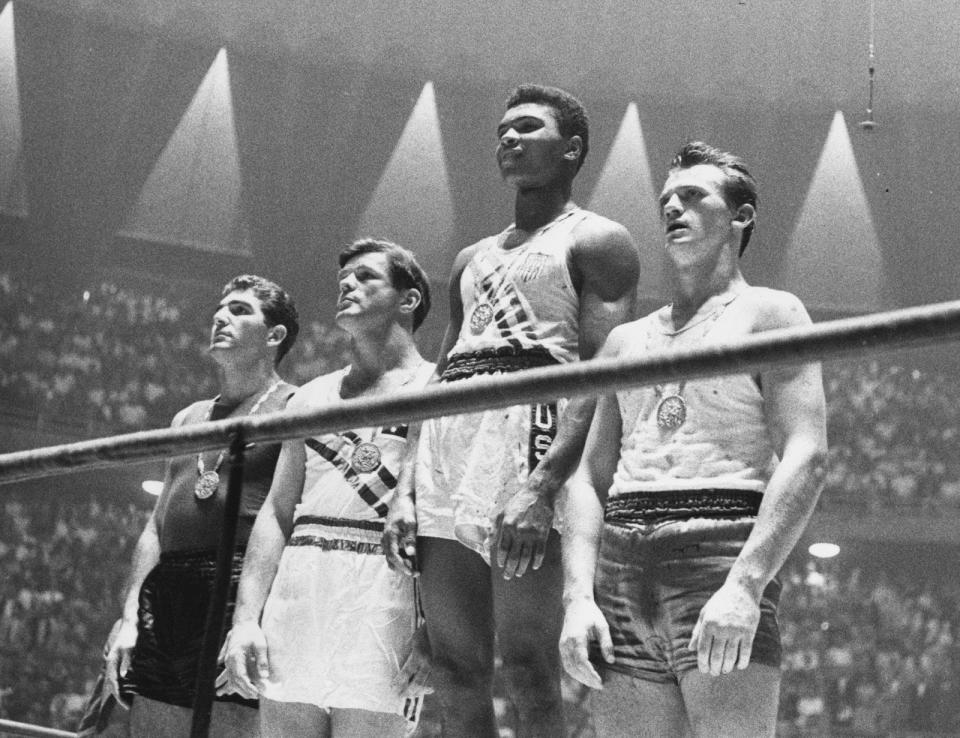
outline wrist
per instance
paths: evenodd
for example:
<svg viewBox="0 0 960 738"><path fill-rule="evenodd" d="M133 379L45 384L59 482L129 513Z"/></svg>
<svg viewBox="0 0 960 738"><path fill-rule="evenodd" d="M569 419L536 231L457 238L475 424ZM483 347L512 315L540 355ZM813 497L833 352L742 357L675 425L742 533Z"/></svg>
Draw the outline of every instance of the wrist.
<svg viewBox="0 0 960 738"><path fill-rule="evenodd" d="M592 591L578 590L572 590L564 593L563 592L562 601L564 608L568 608L575 605L594 602L594 597Z"/></svg>
<svg viewBox="0 0 960 738"><path fill-rule="evenodd" d="M764 590L766 586L766 582L760 577L750 572L738 571L735 567L728 575L724 585L738 589L756 603L759 604Z"/></svg>

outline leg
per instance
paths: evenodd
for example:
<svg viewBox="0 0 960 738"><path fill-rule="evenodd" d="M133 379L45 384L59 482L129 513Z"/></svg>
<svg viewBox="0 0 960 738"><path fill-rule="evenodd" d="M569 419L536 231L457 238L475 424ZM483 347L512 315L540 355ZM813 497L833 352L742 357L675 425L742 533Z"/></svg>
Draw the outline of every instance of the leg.
<svg viewBox="0 0 960 738"><path fill-rule="evenodd" d="M494 613L504 676L518 714L518 738L541 736L552 738L564 735L562 700L560 689L560 661L558 644L562 621L562 572L560 556L560 536L553 530L548 541L545 559L539 570L529 572L521 578L504 579L500 570L494 566L490 571L494 600Z"/></svg>
<svg viewBox="0 0 960 738"><path fill-rule="evenodd" d="M329 713L314 705L294 702L280 702L260 697L260 728L263 736L284 736L284 738L331 738L331 721Z"/></svg>
<svg viewBox="0 0 960 738"><path fill-rule="evenodd" d="M419 538L418 543L418 556L420 560L422 600L433 657L433 680L444 718L444 734L450 738L493 738L497 733L491 695L493 664L493 618L489 582L491 572L481 556L455 541L436 538Z"/></svg>
<svg viewBox="0 0 960 738"><path fill-rule="evenodd" d="M192 721L192 710L182 707L135 695L131 708L130 719L130 734L132 738L175 738L189 735Z"/></svg>
<svg viewBox="0 0 960 738"><path fill-rule="evenodd" d="M331 712L331 738L404 738L407 728L407 720L401 715L357 709L342 709L334 708Z"/></svg>
<svg viewBox="0 0 960 738"><path fill-rule="evenodd" d="M606 672L603 689L593 693L594 720L596 725L598 738L660 738L664 736L679 738L691 735L680 688L672 681L658 682L646 680L617 672Z"/></svg>
<svg viewBox="0 0 960 738"><path fill-rule="evenodd" d="M708 736L712 738L750 738L771 737L775 735L780 681L780 670L775 667L752 663L747 668L719 676L705 675L696 670L687 672L681 679L681 689L695 736Z"/></svg>
<svg viewBox="0 0 960 738"><path fill-rule="evenodd" d="M251 707L233 702L215 701L213 705L209 734L210 738L260 738L259 711Z"/></svg>

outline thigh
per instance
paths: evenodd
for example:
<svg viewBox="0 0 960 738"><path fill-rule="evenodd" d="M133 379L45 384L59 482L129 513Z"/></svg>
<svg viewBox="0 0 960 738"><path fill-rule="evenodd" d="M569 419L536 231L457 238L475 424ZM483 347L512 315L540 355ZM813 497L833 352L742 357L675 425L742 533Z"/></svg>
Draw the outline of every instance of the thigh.
<svg viewBox="0 0 960 738"><path fill-rule="evenodd" d="M330 714L315 705L296 702L280 702L260 697L260 727L262 736L282 736L286 738L331 738L331 723Z"/></svg>
<svg viewBox="0 0 960 738"><path fill-rule="evenodd" d="M453 540L426 537L418 539L418 554L421 572L421 599L434 658L439 665L455 665L488 671L492 670L493 658L493 617L490 586L490 570L480 555Z"/></svg>
<svg viewBox="0 0 960 738"><path fill-rule="evenodd" d="M598 738L664 738L681 738L691 735L680 688L673 681L651 681L609 670L604 680L603 689L593 692L593 714Z"/></svg>
<svg viewBox="0 0 960 738"><path fill-rule="evenodd" d="M527 572L524 576L505 580L497 567L492 567L490 572L494 603L494 615L499 645L505 661L511 658L511 654L516 653L528 656L532 653L544 660L559 664L559 636L562 625L562 566L560 554L560 535L551 530L543 563L539 570Z"/></svg>
<svg viewBox="0 0 960 738"><path fill-rule="evenodd" d="M775 732L780 682L780 670L776 667L752 663L747 668L718 676L713 676L695 671L688 672L682 677L680 685L689 718L695 735L713 738L746 738L774 736Z"/></svg>
<svg viewBox="0 0 960 738"><path fill-rule="evenodd" d="M130 734L132 738L179 738L190 734L192 719L192 711L188 708L173 705L139 696L135 696L131 707L130 720Z"/></svg>
<svg viewBox="0 0 960 738"><path fill-rule="evenodd" d="M357 709L335 708L331 712L330 720L331 726L331 738L404 738L408 724L406 719L401 715Z"/></svg>
<svg viewBox="0 0 960 738"><path fill-rule="evenodd" d="M257 738L261 735L259 723L259 711L254 708L234 702L214 701L212 708L212 713L209 734L209 738Z"/></svg>

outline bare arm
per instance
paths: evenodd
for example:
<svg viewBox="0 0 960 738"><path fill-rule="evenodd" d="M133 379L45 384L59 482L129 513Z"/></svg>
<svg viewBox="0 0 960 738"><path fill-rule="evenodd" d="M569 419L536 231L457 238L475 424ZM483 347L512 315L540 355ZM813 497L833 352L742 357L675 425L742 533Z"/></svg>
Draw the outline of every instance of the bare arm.
<svg viewBox="0 0 960 738"><path fill-rule="evenodd" d="M283 442L270 491L256 518L248 543L239 584L232 629L222 651L227 669L217 679L218 693L223 694L233 691L247 698L254 699L258 696L258 687L250 677L252 669L260 681L269 678L269 661L266 643L259 625L260 616L276 573L283 550L292 531L294 509L301 497L305 475L305 449L301 439Z"/></svg>
<svg viewBox="0 0 960 738"><path fill-rule="evenodd" d="M158 563L160 558L160 548L158 522L158 513L166 504L169 496L172 473L169 461L166 465L162 492L136 544L126 582L120 626L106 656L106 684L108 692L113 694L121 703L119 691L119 677L124 677L129 669L133 650L138 639L138 615L140 590L147 576ZM172 421L171 427L178 427L184 424L189 408L179 412Z"/></svg>
<svg viewBox="0 0 960 738"><path fill-rule="evenodd" d="M416 560L416 540L418 525L415 502L415 469L418 452L420 428L418 424L410 427L401 472L399 477L395 496L385 523L381 543L390 569L411 576L417 576L419 572ZM460 252L454 261L448 286L450 317L440 348L434 378L430 381L437 381L447 365L447 358L459 335L463 317L463 311L460 281L463 271L480 244L475 244Z"/></svg>
<svg viewBox="0 0 960 738"><path fill-rule="evenodd" d="M505 579L522 575L529 565L538 570L543 560L557 493L578 463L597 401L592 397L577 397L570 400L565 410L554 441L529 477L523 490L511 500L498 522L497 562L503 569ZM581 359L593 358L612 329L632 318L639 268L637 249L626 229L609 221L603 221L582 234L578 233L578 242L571 256L572 273L579 292L579 343Z"/></svg>
<svg viewBox="0 0 960 738"><path fill-rule="evenodd" d="M564 666L570 675L590 687L601 688L600 677L588 660L588 647L590 640L596 639L606 660L612 663L613 657L608 627L594 600L594 581L603 522L603 510L619 457L622 431L622 424L616 394L599 397L579 465L567 485L565 493L565 514L562 546L564 623L560 641L560 650ZM605 357L617 355L615 344L618 337L615 331L600 355Z"/></svg>
<svg viewBox="0 0 960 738"><path fill-rule="evenodd" d="M780 461L765 490L756 522L724 585L703 608L691 642L691 649L697 649L699 669L705 673L719 674L748 666L759 615L759 605L763 591L781 567L801 536L814 509L822 489L827 446L826 437L825 404L820 365L815 363L767 371L761 377L765 415ZM779 297L764 313L760 330L806 324L810 322L801 304L791 294L775 293Z"/></svg>

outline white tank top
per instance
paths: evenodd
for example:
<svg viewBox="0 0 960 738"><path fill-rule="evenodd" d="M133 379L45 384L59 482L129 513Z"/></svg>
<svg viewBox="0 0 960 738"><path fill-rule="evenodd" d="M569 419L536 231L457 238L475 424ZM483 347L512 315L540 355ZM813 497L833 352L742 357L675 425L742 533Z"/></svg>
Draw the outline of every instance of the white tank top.
<svg viewBox="0 0 960 738"><path fill-rule="evenodd" d="M449 356L511 346L516 349L545 348L559 363L579 360L579 300L569 272L568 257L574 239L571 231L581 222L595 214L576 208L564 213L534 233L521 245L508 249L502 248L513 227L483 241L461 275L460 286L464 315L459 336Z"/></svg>
<svg viewBox="0 0 960 738"><path fill-rule="evenodd" d="M763 398L754 378L748 373L669 383L664 386L636 388L617 393L622 423L620 457L609 494L611 498L626 492L717 489L763 491L777 462L763 410ZM670 305L632 324L628 356L642 356L652 351L668 350L723 341L744 333L725 309L743 291L721 295L707 301L690 321L678 331L672 327Z"/></svg>

